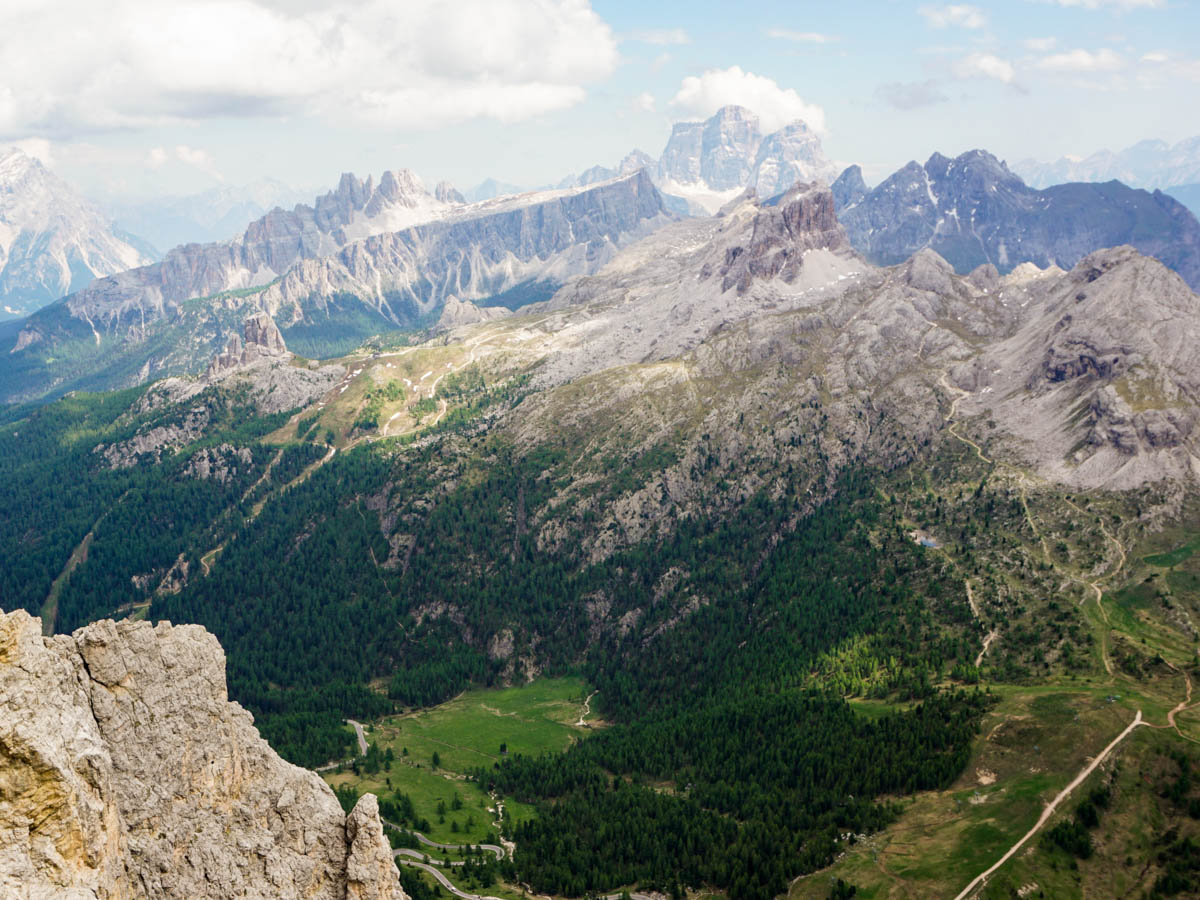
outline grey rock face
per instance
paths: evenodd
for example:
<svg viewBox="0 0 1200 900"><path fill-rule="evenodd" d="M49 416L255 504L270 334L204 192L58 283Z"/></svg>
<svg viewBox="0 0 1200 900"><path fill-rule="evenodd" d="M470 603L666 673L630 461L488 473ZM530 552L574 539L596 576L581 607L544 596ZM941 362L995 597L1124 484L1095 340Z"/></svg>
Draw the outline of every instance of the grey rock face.
<svg viewBox="0 0 1200 900"><path fill-rule="evenodd" d="M1029 187L992 155L976 149L951 160L936 153L922 166L913 161L857 201L858 180L850 172L837 192L839 216L855 248L877 264L899 264L925 246L936 251L962 274L988 262L1004 273L1024 262L1068 268L1093 251L1128 243L1179 272L1194 287L1200 286L1200 224L1185 207L1164 194L1131 189L1115 181L1104 184L1062 184L1040 191Z"/></svg>
<svg viewBox="0 0 1200 900"><path fill-rule="evenodd" d="M283 762L259 736L248 713L227 699L223 653L215 638L198 626L100 621L65 637L42 638L39 620L19 611L0 615L0 763L6 790L0 800L0 893L7 897L136 898L377 898L404 900L373 797L366 795L347 820L331 790L315 774Z"/></svg>
<svg viewBox="0 0 1200 900"><path fill-rule="evenodd" d="M974 363L954 371L959 384L973 390L962 406L963 413L986 412L1003 430L1017 437L1025 451L1047 474L1072 485L1124 489L1163 479L1200 477L1200 413L1193 398L1200 396L1200 374L1195 349L1200 339L1200 300L1175 273L1128 246L1091 253L1068 273L1053 274L1021 284L1016 273L1002 280L999 295L1020 305L1021 321L1010 336L989 346Z"/></svg>
<svg viewBox="0 0 1200 900"><path fill-rule="evenodd" d="M264 312L257 312L248 318L243 327L244 341L236 334L232 336L224 352L213 358L204 374L204 380L211 381L235 369L248 366L263 358L290 358L282 336L270 315Z"/></svg>
<svg viewBox="0 0 1200 900"><path fill-rule="evenodd" d="M715 272L721 277L723 290L737 289L742 294L757 280L767 280L779 277L786 283L794 281L803 265L804 255L808 250L821 249L842 252L850 247L835 214L833 195L829 189L817 184L794 186L775 207L763 207L755 217L751 234L747 244L727 247L722 265ZM709 271L701 270L701 278L707 277Z"/></svg>
<svg viewBox="0 0 1200 900"><path fill-rule="evenodd" d="M524 284L539 282L560 284L572 276L594 272L620 248L671 220L654 185L643 170L632 175L586 189L525 200L519 198L469 208L460 215L354 243L334 256L297 265L261 295L264 306L289 327L321 310L340 295L352 294L385 318L402 325L411 322L413 315L436 311L451 294L463 302L487 298Z"/></svg>

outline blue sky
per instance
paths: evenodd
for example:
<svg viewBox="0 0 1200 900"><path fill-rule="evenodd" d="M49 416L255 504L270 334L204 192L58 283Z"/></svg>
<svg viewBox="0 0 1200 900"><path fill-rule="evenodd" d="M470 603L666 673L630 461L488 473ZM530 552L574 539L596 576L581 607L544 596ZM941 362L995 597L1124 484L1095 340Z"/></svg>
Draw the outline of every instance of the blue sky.
<svg viewBox="0 0 1200 900"><path fill-rule="evenodd" d="M8 0L0 11L0 142L21 145L97 196L178 193L272 176L298 186L331 185L341 171L377 174L385 168L410 167L432 184L443 178L466 187L488 176L525 185L548 183L597 163L612 165L633 146L658 155L674 121L701 117L723 102L743 102L771 122L799 113L822 129L827 154L839 162L860 162L873 182L913 158L984 147L1011 161L1122 148L1146 137L1177 141L1200 133L1200 10L1188 0L1018 0L1002 3L655 3L597 0L182 0L165 4L142 0Z"/></svg>

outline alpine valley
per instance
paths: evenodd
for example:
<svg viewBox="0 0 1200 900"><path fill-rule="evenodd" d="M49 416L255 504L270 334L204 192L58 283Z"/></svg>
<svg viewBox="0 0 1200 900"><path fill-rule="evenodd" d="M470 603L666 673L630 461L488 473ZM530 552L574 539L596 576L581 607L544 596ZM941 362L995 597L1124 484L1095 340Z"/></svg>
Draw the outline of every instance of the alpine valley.
<svg viewBox="0 0 1200 900"><path fill-rule="evenodd" d="M466 199L448 183L429 191L407 170L343 179L311 205L269 211L232 241L178 246L153 264L135 258L19 321L0 350L0 755L0 886L17 896L523 897L999 897L1196 896L1200 889L1200 715L1193 700L1200 622L1200 223L1174 199L1115 183L1029 186L984 150L910 164L871 190L856 166L838 174L803 121L765 135L750 111L727 106L705 122L678 124L658 161L641 153L548 190Z"/></svg>

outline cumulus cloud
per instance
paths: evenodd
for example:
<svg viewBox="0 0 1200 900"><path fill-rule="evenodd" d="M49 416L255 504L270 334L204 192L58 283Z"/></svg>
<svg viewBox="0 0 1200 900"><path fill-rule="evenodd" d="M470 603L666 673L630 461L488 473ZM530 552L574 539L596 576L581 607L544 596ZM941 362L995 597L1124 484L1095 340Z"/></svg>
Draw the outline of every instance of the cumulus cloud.
<svg viewBox="0 0 1200 900"><path fill-rule="evenodd" d="M1037 67L1043 70L1058 72L1097 72L1112 71L1122 68L1125 64L1124 58L1110 49L1104 48L1093 52L1083 49L1077 49L1047 56L1037 62Z"/></svg>
<svg viewBox="0 0 1200 900"><path fill-rule="evenodd" d="M631 35L631 39L644 43L658 45L681 45L690 43L690 39L686 31L681 28L654 30L646 30L636 31Z"/></svg>
<svg viewBox="0 0 1200 900"><path fill-rule="evenodd" d="M655 97L649 92L641 92L633 97L633 107L636 111L643 112L654 112L656 107Z"/></svg>
<svg viewBox="0 0 1200 900"><path fill-rule="evenodd" d="M951 67L952 72L956 78L965 79L979 78L996 80L1006 84L1012 84L1015 74L1014 68L1011 63L990 53L971 53L953 63Z"/></svg>
<svg viewBox="0 0 1200 900"><path fill-rule="evenodd" d="M818 134L826 131L825 112L820 106L806 102L794 89L782 87L771 78L742 70L738 65L722 70L714 69L697 76L685 77L671 104L682 112L700 117L708 117L725 105L741 105L756 113L765 132L771 132L797 119L801 119Z"/></svg>
<svg viewBox="0 0 1200 900"><path fill-rule="evenodd" d="M837 36L816 32L807 32L775 27L767 29L766 34L769 38L786 40L801 43L825 44L839 40Z"/></svg>
<svg viewBox="0 0 1200 900"><path fill-rule="evenodd" d="M974 6L962 4L938 6L925 5L918 8L918 13L925 18L929 25L936 28L959 27L970 29L979 29L986 26L987 20L983 11Z"/></svg>
<svg viewBox="0 0 1200 900"><path fill-rule="evenodd" d="M431 0L333 0L320 4L272 0L108 0L15 0L0 5L0 136L69 137L89 132L201 120L212 117L311 115L337 120L347 117L405 130L483 116L510 122L574 104L583 99L586 85L608 77L619 61L613 34L585 0L461 0L453 4Z"/></svg>
<svg viewBox="0 0 1200 900"><path fill-rule="evenodd" d="M900 110L909 110L928 106L947 101L947 97L939 88L934 79L921 82L899 83L891 83L880 85L876 90L876 96L883 102Z"/></svg>

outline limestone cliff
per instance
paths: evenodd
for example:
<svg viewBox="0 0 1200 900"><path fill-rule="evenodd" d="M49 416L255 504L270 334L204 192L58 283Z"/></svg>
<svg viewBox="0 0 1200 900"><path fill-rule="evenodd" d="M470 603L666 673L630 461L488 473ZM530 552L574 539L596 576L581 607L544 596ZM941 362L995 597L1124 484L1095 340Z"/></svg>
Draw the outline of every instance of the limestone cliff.
<svg viewBox="0 0 1200 900"><path fill-rule="evenodd" d="M227 699L223 652L215 637L199 626L100 621L66 636L42 638L39 620L21 611L0 615L0 896L18 898L364 898L408 900L399 885L373 796L366 795L346 818L332 792L316 775L285 762L259 736L249 713Z"/></svg>

